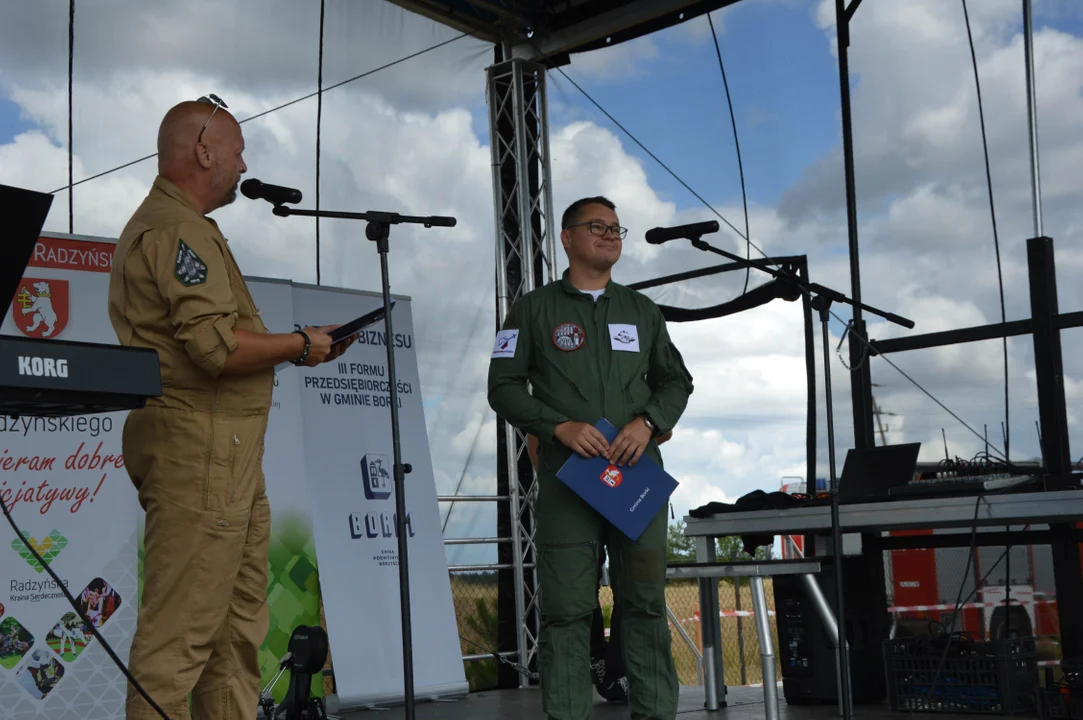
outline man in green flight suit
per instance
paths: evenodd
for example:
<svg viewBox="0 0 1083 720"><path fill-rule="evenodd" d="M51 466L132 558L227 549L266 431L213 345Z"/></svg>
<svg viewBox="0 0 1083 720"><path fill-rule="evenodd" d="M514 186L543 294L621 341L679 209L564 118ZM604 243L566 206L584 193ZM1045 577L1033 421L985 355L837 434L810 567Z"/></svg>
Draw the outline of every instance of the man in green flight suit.
<svg viewBox="0 0 1083 720"><path fill-rule="evenodd" d="M563 214L561 240L570 264L562 278L524 296L511 308L493 347L488 378L488 400L499 416L538 439L538 495L535 508L542 623L539 645L539 669L544 711L551 720L587 720L593 703L590 667L589 635L596 596L596 575L600 543L607 543L615 591L621 605L621 643L626 667L631 717L635 720L672 720L676 715L678 686L665 607L667 518L663 508L635 543L621 533L556 477L556 472L574 451L585 457L603 456L616 466L633 465L645 454L661 466L657 437L670 432L684 411L693 388L692 379L670 338L660 309L644 295L613 282L610 271L620 257L626 230L619 225L614 204L603 196L577 200ZM593 424L603 417L621 430L611 446Z"/></svg>

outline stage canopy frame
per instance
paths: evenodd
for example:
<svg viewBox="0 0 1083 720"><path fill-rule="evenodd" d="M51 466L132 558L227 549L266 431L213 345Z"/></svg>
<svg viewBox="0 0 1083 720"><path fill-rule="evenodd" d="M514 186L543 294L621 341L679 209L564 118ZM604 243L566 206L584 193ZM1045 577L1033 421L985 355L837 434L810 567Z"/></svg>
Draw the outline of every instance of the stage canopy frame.
<svg viewBox="0 0 1083 720"><path fill-rule="evenodd" d="M486 70L494 180L497 329L513 303L526 293L556 279L555 257L559 220L553 213L546 91L546 70L571 63L571 55L609 47L671 27L740 1L737 0L387 0L394 4L496 45L494 63ZM849 74L850 23L862 0L835 0L850 277L851 310L849 360L855 449L875 446L870 363L861 359L911 349L935 347L1028 333L1033 335L1041 432L1042 461L1048 490L1069 487L1071 470L1060 340L1061 329L1083 326L1083 313L1058 313L1052 239L1043 236L1030 0L1022 0L1035 233L1028 243L1032 319L877 342L869 339L861 307L861 281ZM498 520L499 552L499 648L502 656L515 656L521 666L536 670L539 617L533 508L537 490L536 476L526 451L526 435L498 418L498 480L497 484ZM1055 583L1060 604L1083 606L1083 574L1070 527L1051 528ZM1064 657L1083 658L1083 627L1061 627ZM500 686L514 688L527 680L509 664L501 664Z"/></svg>
<svg viewBox="0 0 1083 720"><path fill-rule="evenodd" d="M546 87L548 71L569 64L575 54L597 50L658 32L734 4L741 0L386 0L391 3L494 45L494 62L485 70L493 173L497 328L502 324L509 308L527 292L555 280L559 217L554 214ZM1083 326L1083 312L1059 313L1052 239L1043 235L1032 32L1031 0L1022 0L1034 224L1034 235L1028 242L1031 319L880 341L869 340L862 312L854 153L849 80L850 23L863 0L834 0L836 21L852 321L847 325L855 449L875 445L870 363L862 360L895 352L1026 334L1033 336L1043 466L1047 491L1069 487L1071 466L1060 337L1061 329ZM525 435L498 418L497 492L491 496L441 496L441 502L496 502L499 536L470 541L499 543L496 565L454 566L452 571L499 570L498 651L502 658L516 658L516 664L500 664L500 687L517 687L529 681L526 672L536 671L540 617L534 541L534 503L537 490L536 477L528 457ZM1068 526L1053 526L1050 531L1058 608L1083 607L1083 581L1077 545ZM74 5L71 1L69 15L68 181L70 233L72 221L71 188L105 173L75 182L72 176L72 56ZM1063 658L1083 660L1083 623L1061 624ZM319 178L319 151L317 142L317 198ZM492 657L488 652L465 660ZM809 457L810 481L815 458ZM317 278L319 238L317 225Z"/></svg>

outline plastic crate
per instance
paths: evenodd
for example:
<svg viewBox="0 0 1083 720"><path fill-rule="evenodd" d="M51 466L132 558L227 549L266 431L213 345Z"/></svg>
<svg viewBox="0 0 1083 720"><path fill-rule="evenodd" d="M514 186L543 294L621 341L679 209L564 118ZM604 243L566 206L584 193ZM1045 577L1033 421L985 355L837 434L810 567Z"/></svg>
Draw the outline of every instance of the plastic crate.
<svg viewBox="0 0 1083 720"><path fill-rule="evenodd" d="M1039 689L1038 706L1038 716L1044 720L1083 720L1083 686L1078 679L1070 683L1058 683L1054 681L1052 669L1047 667L1045 671L1045 687Z"/></svg>
<svg viewBox="0 0 1083 720"><path fill-rule="evenodd" d="M1034 637L984 642L970 638L955 638L941 668L946 638L908 637L883 642L887 688L891 710L910 712L1006 715L1035 710L1038 679L1036 644Z"/></svg>

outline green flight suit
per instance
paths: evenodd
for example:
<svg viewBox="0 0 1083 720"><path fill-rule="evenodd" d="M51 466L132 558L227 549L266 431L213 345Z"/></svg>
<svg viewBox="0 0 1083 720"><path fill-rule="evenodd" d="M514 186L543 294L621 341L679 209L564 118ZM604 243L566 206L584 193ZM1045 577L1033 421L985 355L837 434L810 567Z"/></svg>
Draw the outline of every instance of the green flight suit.
<svg viewBox="0 0 1083 720"><path fill-rule="evenodd" d="M538 437L538 495L535 508L542 624L539 640L539 672L545 713L554 720L587 720L593 706L588 635L597 598L596 574L599 544L606 541L610 554L611 578L621 605L620 639L627 671L631 715L634 720L673 720L677 710L678 686L665 607L667 519L664 507L634 544L610 524L554 475L573 452L553 437L555 425L570 420L594 424L603 416L619 429L642 413L650 416L659 435L671 430L685 409L694 386L678 349L671 342L660 310L648 297L611 281L597 301L574 287L565 273L563 279L526 294L510 310L493 348L488 380L488 403L505 421ZM644 452L661 465L660 451L653 438Z"/></svg>

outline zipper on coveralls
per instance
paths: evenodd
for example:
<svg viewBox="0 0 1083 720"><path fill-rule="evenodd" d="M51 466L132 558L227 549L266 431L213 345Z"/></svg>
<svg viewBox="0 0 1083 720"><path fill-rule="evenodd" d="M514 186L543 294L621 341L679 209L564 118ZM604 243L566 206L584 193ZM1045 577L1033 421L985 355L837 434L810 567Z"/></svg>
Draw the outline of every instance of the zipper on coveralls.
<svg viewBox="0 0 1083 720"><path fill-rule="evenodd" d="M596 361L599 372L599 381L602 397L602 413L603 417L608 415L605 375L602 362L602 355L604 347L604 342L600 340L596 355ZM596 337L600 339L609 333L602 333L602 327L605 323L599 323L599 314L602 310L601 306L603 302L608 304L608 299L604 299L604 295L595 302L594 313Z"/></svg>

